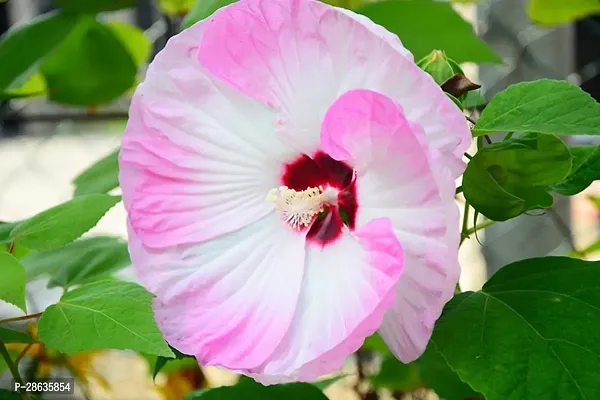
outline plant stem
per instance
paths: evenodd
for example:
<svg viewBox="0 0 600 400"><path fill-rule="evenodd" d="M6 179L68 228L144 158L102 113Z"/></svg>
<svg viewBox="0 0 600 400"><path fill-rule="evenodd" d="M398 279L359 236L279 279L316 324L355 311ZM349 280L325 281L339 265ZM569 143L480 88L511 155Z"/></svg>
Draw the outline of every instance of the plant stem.
<svg viewBox="0 0 600 400"><path fill-rule="evenodd" d="M465 201L463 219L461 233L461 237L459 247L463 242L468 235L467 233L468 229L468 221L470 210L470 205L468 201Z"/></svg>
<svg viewBox="0 0 600 400"><path fill-rule="evenodd" d="M480 136L476 138L477 148L478 151L484 147L484 141L482 136Z"/></svg>
<svg viewBox="0 0 600 400"><path fill-rule="evenodd" d="M8 251L9 254L13 254L15 245L14 239L13 241L11 241L9 246Z"/></svg>
<svg viewBox="0 0 600 400"><path fill-rule="evenodd" d="M23 381L19 373L18 369L16 365L12 360L4 343L0 340L0 353L2 357L7 365L16 382L23 386Z"/></svg>
<svg viewBox="0 0 600 400"><path fill-rule="evenodd" d="M36 342L33 342L26 345L26 346L17 357L14 362L17 368L18 368L19 363L21 360L31 348L35 343Z"/></svg>
<svg viewBox="0 0 600 400"><path fill-rule="evenodd" d="M0 319L0 324L5 323L19 321L31 319L38 318L44 313L42 312L38 312L40 313L31 314L23 316L17 317L8 318L4 319Z"/></svg>
<svg viewBox="0 0 600 400"><path fill-rule="evenodd" d="M466 230L466 235L468 236L478 231L494 224L496 222L492 220L487 220L483 222Z"/></svg>

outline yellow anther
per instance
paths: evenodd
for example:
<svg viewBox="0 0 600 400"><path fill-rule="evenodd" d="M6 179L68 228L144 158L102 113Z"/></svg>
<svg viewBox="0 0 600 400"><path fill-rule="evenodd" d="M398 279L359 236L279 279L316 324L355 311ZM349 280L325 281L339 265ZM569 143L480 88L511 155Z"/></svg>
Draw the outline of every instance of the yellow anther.
<svg viewBox="0 0 600 400"><path fill-rule="evenodd" d="M273 202L277 210L285 221L291 226L297 229L308 226L313 220L323 209L325 204L331 203L336 197L332 190L328 189L324 191L321 187L310 187L300 192L282 185L281 187L269 190L266 199Z"/></svg>

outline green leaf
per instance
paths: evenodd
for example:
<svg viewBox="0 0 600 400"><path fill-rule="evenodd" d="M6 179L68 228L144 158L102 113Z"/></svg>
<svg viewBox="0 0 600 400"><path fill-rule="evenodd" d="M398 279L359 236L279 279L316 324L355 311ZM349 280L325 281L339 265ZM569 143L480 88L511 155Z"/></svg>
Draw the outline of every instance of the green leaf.
<svg viewBox="0 0 600 400"><path fill-rule="evenodd" d="M78 197L42 212L19 224L11 231L10 236L34 250L48 250L62 246L73 241L95 226L107 211L120 201L121 197L102 194L96 194Z"/></svg>
<svg viewBox="0 0 600 400"><path fill-rule="evenodd" d="M23 400L23 396L17 392L11 390L1 389L0 390L0 398L3 400Z"/></svg>
<svg viewBox="0 0 600 400"><path fill-rule="evenodd" d="M481 115L472 131L474 136L497 132L534 132L558 135L600 135L600 104L580 88L567 82L543 79L535 81L515 84L493 97Z"/></svg>
<svg viewBox="0 0 600 400"><path fill-rule="evenodd" d="M10 234L13 229L20 223L18 222L0 222L0 243L7 243L7 244L11 242L11 236Z"/></svg>
<svg viewBox="0 0 600 400"><path fill-rule="evenodd" d="M34 73L38 64L60 44L71 31L75 24L75 20L68 16L58 13L44 15L6 33L0 39L0 87L0 94L15 88L14 83L20 79L23 83Z"/></svg>
<svg viewBox="0 0 600 400"><path fill-rule="evenodd" d="M590 262L564 257L545 257L520 261L501 268L484 286L482 291L462 293L451 301L435 327L433 341L443 356L462 379L484 395L487 400L525 399L530 400L547 400L549 395L555 399L587 400L600 398L600 292L597 287L600 280L600 262Z"/></svg>
<svg viewBox="0 0 600 400"><path fill-rule="evenodd" d="M8 253L0 253L0 270L2 278L0 281L0 299L16 306L25 312L26 312L25 287L26 285L25 272L24 268L15 257Z"/></svg>
<svg viewBox="0 0 600 400"><path fill-rule="evenodd" d="M392 354L387 345L378 333L376 333L366 338L363 344L362 349L371 351L379 353L383 355L390 355Z"/></svg>
<svg viewBox="0 0 600 400"><path fill-rule="evenodd" d="M155 379L157 375L168 363L173 364L178 361L185 360L186 362L180 364L186 365L190 364L186 361L191 360L193 364L197 364L195 357L182 353L173 347L169 346L170 349L175 356L175 360L171 357L158 356L155 361L153 373L153 379Z"/></svg>
<svg viewBox="0 0 600 400"><path fill-rule="evenodd" d="M581 250L575 250L570 253L569 256L574 257L585 257L593 254L599 251L600 251L600 239L597 240Z"/></svg>
<svg viewBox="0 0 600 400"><path fill-rule="evenodd" d="M32 337L25 333L3 327L0 327L0 341L4 343L32 343L35 341Z"/></svg>
<svg viewBox="0 0 600 400"><path fill-rule="evenodd" d="M138 0L54 0L55 3L66 11L73 13L96 13L106 11L114 11L116 10L134 7L138 2Z"/></svg>
<svg viewBox="0 0 600 400"><path fill-rule="evenodd" d="M472 109L483 105L486 103L485 98L484 98L479 90L475 91L471 91L465 94L463 100L462 98L462 103L465 109Z"/></svg>
<svg viewBox="0 0 600 400"><path fill-rule="evenodd" d="M600 146L583 146L581 147L569 147L570 152L574 158L571 171L565 179L552 187L554 191L560 194L569 196L574 195L584 190L596 180L600 178Z"/></svg>
<svg viewBox="0 0 600 400"><path fill-rule="evenodd" d="M220 8L235 2L237 0L195 0L194 5L184 19L182 24L184 29L188 28L193 25L197 22L202 20L213 14L213 13Z"/></svg>
<svg viewBox="0 0 600 400"><path fill-rule="evenodd" d="M596 0L529 0L528 7L528 14L533 21L540 24L549 25L556 25L582 19L588 16L600 13L600 1Z"/></svg>
<svg viewBox="0 0 600 400"><path fill-rule="evenodd" d="M152 42L141 29L136 26L127 23L115 21L106 22L106 26L113 32L126 48L129 52L135 63L138 67L148 62L152 51Z"/></svg>
<svg viewBox="0 0 600 400"><path fill-rule="evenodd" d="M19 351L17 351L11 348L12 347L7 347L7 350L9 354L10 358L14 360L19 355ZM8 369L8 367L4 359L0 357L0 373L2 373ZM3 393L1 388L0 390L0 399L5 400L3 399L5 398L1 397ZM22 400L22 397L18 399Z"/></svg>
<svg viewBox="0 0 600 400"><path fill-rule="evenodd" d="M77 196L98 193L106 193L119 186L118 175L118 160L119 148L113 152L99 160L76 177L73 182L75 186L75 190L74 195Z"/></svg>
<svg viewBox="0 0 600 400"><path fill-rule="evenodd" d="M86 283L106 277L118 270L131 264L126 243L119 238L100 236L78 240L63 247L49 251L37 252L31 252L21 260L26 270L28 280L47 273L52 278L49 282L48 287L67 287Z"/></svg>
<svg viewBox="0 0 600 400"><path fill-rule="evenodd" d="M47 82L50 100L60 103L76 105L95 105L104 104L114 100L133 86L137 72L137 68L133 58L128 49L116 35L112 29L90 17L80 17L78 23L70 34L45 62L41 65L41 70Z"/></svg>
<svg viewBox="0 0 600 400"><path fill-rule="evenodd" d="M313 383L312 384L320 390L323 391L340 380L346 377L346 375L342 374L340 375L334 376L330 378L322 379Z"/></svg>
<svg viewBox="0 0 600 400"><path fill-rule="evenodd" d="M416 363L405 364L399 361L395 356L392 355L385 358L382 363L381 368L378 374L369 377L369 380L374 387L379 389L383 388L392 390L393 391L412 392L418 389L421 385L418 367Z"/></svg>
<svg viewBox="0 0 600 400"><path fill-rule="evenodd" d="M484 400L482 396L471 388L469 385L462 381L456 372L454 372L440 353L434 343L430 341L425 352L417 361L420 376L425 386L432 389L442 398L446 400L480 399Z"/></svg>
<svg viewBox="0 0 600 400"><path fill-rule="evenodd" d="M23 75L15 80L11 85L4 93L0 93L0 99L11 99L31 97L41 96L46 93L46 83L43 77L39 72L36 72L31 75Z"/></svg>
<svg viewBox="0 0 600 400"><path fill-rule="evenodd" d="M0 399L3 400L23 400L23 396L17 392L9 390L4 389L0 389ZM28 395L27 399L32 400L42 400L42 398L38 396L34 396Z"/></svg>
<svg viewBox="0 0 600 400"><path fill-rule="evenodd" d="M462 112L464 109L464 107L461 101L449 93L445 93L455 104Z"/></svg>
<svg viewBox="0 0 600 400"><path fill-rule="evenodd" d="M268 386L263 386L257 383L245 381L234 386L209 389L193 392L186 396L184 400L226 400L233 399L256 400L327 400L327 398L320 389L313 385L308 383L296 383Z"/></svg>
<svg viewBox="0 0 600 400"><path fill-rule="evenodd" d="M480 150L469 162L463 177L463 192L466 199L474 209L494 221L503 221L517 216L529 210L552 207L553 199L549 192L551 186L561 181L569 174L572 163L572 157L563 142L553 135L528 135L520 138L515 138L487 146Z"/></svg>
<svg viewBox="0 0 600 400"><path fill-rule="evenodd" d="M166 14L170 16L183 16L187 14L191 10L194 5L195 0L158 0L158 4L161 10Z"/></svg>
<svg viewBox="0 0 600 400"><path fill-rule="evenodd" d="M414 55L417 60L425 56L435 49L441 49L452 59L460 63L468 61L480 63L500 63L501 59L482 41L475 34L471 25L455 12L450 3L427 0L391 0L387 1L369 3L355 10L357 12L366 16L399 36L404 44Z"/></svg>
<svg viewBox="0 0 600 400"><path fill-rule="evenodd" d="M175 357L163 338L155 323L151 305L152 295L139 285L129 282L107 280L88 284L66 293L58 303L47 308L38 321L38 334L41 341L51 349L70 354L82 351L101 349L125 349L168 357Z"/></svg>
<svg viewBox="0 0 600 400"><path fill-rule="evenodd" d="M19 243L11 243L11 239L7 236L5 241L4 239L4 232L1 231L4 229L11 229L18 224L14 223L0 223L0 252L9 252L12 246L11 254L18 260L25 256L29 253L29 249L25 246Z"/></svg>

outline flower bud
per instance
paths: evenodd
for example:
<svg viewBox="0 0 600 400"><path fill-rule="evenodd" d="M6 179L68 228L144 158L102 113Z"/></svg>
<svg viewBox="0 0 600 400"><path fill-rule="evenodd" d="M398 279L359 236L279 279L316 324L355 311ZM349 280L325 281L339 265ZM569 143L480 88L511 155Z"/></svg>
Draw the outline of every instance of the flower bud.
<svg viewBox="0 0 600 400"><path fill-rule="evenodd" d="M440 85L449 79L456 73L453 69L451 64L443 51L439 50L435 50L419 61L417 64L420 68L432 76L436 83L440 84Z"/></svg>

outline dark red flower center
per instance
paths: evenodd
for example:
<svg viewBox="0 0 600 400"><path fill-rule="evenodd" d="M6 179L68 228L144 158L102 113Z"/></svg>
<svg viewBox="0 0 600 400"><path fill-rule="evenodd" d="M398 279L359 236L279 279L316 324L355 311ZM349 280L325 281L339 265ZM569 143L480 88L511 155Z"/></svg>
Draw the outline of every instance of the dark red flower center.
<svg viewBox="0 0 600 400"><path fill-rule="evenodd" d="M356 188L353 168L343 162L335 160L325 153L317 152L312 158L306 155L301 156L293 162L286 164L282 178L282 184L292 189L299 191L305 190L310 187L334 188L338 190L337 205L326 205L324 211L318 216L310 227L307 236L308 241L324 246L334 241L341 236L344 223L352 230L355 226L357 209Z"/></svg>

